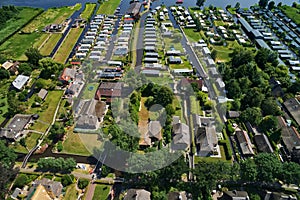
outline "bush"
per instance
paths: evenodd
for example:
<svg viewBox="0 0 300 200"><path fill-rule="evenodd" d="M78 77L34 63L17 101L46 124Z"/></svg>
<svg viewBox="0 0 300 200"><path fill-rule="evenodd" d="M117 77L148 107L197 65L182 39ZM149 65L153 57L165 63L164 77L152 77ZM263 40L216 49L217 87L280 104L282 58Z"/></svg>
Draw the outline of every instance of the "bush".
<svg viewBox="0 0 300 200"><path fill-rule="evenodd" d="M14 183L14 188L22 188L27 184L31 181L30 180L27 175L23 174L19 174Z"/></svg>
<svg viewBox="0 0 300 200"><path fill-rule="evenodd" d="M61 182L63 186L67 186L73 183L74 181L74 175L70 174L72 175L67 175L69 174L65 175L61 178Z"/></svg>
<svg viewBox="0 0 300 200"><path fill-rule="evenodd" d="M58 152L61 152L63 149L62 141L59 141L57 145L57 148Z"/></svg>
<svg viewBox="0 0 300 200"><path fill-rule="evenodd" d="M83 189L87 187L89 183L89 180L85 179L79 179L78 183L78 187L81 189Z"/></svg>

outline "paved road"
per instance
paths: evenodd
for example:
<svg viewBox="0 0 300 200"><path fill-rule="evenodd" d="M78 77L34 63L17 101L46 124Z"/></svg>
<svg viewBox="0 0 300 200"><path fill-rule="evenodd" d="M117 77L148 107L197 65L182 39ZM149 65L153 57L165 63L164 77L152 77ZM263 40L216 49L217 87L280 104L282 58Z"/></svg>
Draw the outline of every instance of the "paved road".
<svg viewBox="0 0 300 200"><path fill-rule="evenodd" d="M136 62L135 70L138 74L139 73L141 72L143 56L144 54L144 45L143 41L144 37L144 32L145 22L147 15L150 12L144 12L140 18L140 27L137 28L136 31L139 31L137 44L136 49L136 57L137 55Z"/></svg>
<svg viewBox="0 0 300 200"><path fill-rule="evenodd" d="M97 184L91 183L87 189L87 191L85 199L88 200L92 200L93 198L94 193L96 185Z"/></svg>

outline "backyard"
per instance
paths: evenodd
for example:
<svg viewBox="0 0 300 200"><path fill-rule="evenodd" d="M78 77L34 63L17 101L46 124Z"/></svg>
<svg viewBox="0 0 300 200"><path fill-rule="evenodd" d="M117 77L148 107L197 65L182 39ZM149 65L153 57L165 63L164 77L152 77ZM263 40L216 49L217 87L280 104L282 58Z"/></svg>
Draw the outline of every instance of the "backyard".
<svg viewBox="0 0 300 200"><path fill-rule="evenodd" d="M33 130L44 132L47 128L52 122L57 106L63 94L63 91L49 91L45 101L41 107L37 107L28 109L27 112L29 114L39 114L39 118L38 121L30 128ZM30 97L33 98L35 97Z"/></svg>
<svg viewBox="0 0 300 200"><path fill-rule="evenodd" d="M91 138L89 134L85 134L85 135L78 133L73 133L72 129L70 130L69 130L67 134L66 139L63 143L63 148L62 153L72 154L89 156L90 154L91 156L91 152L88 150L83 142L82 137ZM96 134L95 136L97 136Z"/></svg>
<svg viewBox="0 0 300 200"><path fill-rule="evenodd" d="M90 99L94 98L96 91L98 87L99 83L90 83L88 84L87 84L83 93L82 99Z"/></svg>
<svg viewBox="0 0 300 200"><path fill-rule="evenodd" d="M36 145L38 140L42 135L38 133L36 133L30 132L32 133L28 133L28 134L25 138L25 142L27 149L18 142L17 142L13 145L10 146L14 149L15 152L24 153L28 153L28 149L29 150L33 149Z"/></svg>
<svg viewBox="0 0 300 200"><path fill-rule="evenodd" d="M101 4L97 12L97 14L105 14L109 15L114 14L114 12L120 3L120 0L107 0L109 1L105 1L102 3Z"/></svg>
<svg viewBox="0 0 300 200"><path fill-rule="evenodd" d="M95 189L94 193L93 198L92 200L107 199L111 189L111 186L107 185L103 185L97 184L95 188Z"/></svg>
<svg viewBox="0 0 300 200"><path fill-rule="evenodd" d="M77 199L78 195L77 196L77 191L75 185L76 184L71 184L71 185L67 187L66 193L64 199L65 200L72 200Z"/></svg>

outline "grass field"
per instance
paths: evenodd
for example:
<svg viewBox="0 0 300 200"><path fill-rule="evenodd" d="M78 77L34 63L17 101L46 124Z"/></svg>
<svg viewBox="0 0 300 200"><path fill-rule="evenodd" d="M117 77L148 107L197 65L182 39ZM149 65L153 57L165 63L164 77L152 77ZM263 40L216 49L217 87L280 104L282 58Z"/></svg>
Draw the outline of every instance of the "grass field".
<svg viewBox="0 0 300 200"><path fill-rule="evenodd" d="M190 42L198 42L201 38L200 34L198 33L200 32L195 32L194 29L183 29L185 34L186 34L187 37Z"/></svg>
<svg viewBox="0 0 300 200"><path fill-rule="evenodd" d="M82 28L72 28L69 32L67 36L64 40L54 56L54 61L65 64L63 63L67 62L66 61L73 48L80 36L84 29Z"/></svg>
<svg viewBox="0 0 300 200"><path fill-rule="evenodd" d="M97 12L97 14L108 14L106 15L114 14L114 12L120 3L120 0L109 0L104 2L100 5L100 6Z"/></svg>
<svg viewBox="0 0 300 200"><path fill-rule="evenodd" d="M47 37L47 41L41 46L41 45L38 47L40 51L41 54L45 56L46 56L50 55L55 46L60 39L61 39L62 35L61 33L56 33L58 34L52 34L48 36L50 37Z"/></svg>
<svg viewBox="0 0 300 200"><path fill-rule="evenodd" d="M225 151L224 152L224 147L220 145L221 158L209 157L203 157L195 156L195 164L196 164L201 161L212 162L219 162L217 161L230 162L231 164L231 160L226 160Z"/></svg>
<svg viewBox="0 0 300 200"><path fill-rule="evenodd" d="M85 8L84 10L81 14L81 18L86 19L84 20L88 20L90 18L94 11L96 7L96 4L94 3L87 3L85 4Z"/></svg>
<svg viewBox="0 0 300 200"><path fill-rule="evenodd" d="M66 193L64 199L65 200L72 200L77 199L78 195L77 196L77 191L75 187L75 184L71 184L71 185L67 187Z"/></svg>
<svg viewBox="0 0 300 200"><path fill-rule="evenodd" d="M93 199L91 200L107 199L110 192L111 186L105 185L96 185L96 187L94 192Z"/></svg>
<svg viewBox="0 0 300 200"><path fill-rule="evenodd" d="M200 110L199 100L198 102L195 96L190 96L191 111L192 114L200 114L201 108Z"/></svg>
<svg viewBox="0 0 300 200"><path fill-rule="evenodd" d="M56 8L52 8L46 11L40 15L20 31L23 33L17 33L11 37L0 46L0 52L7 54L11 58L17 60L25 60L27 59L24 54L26 50L30 47L34 46L36 47L43 43L43 41L48 37L44 34L40 32L46 25L53 23L60 23L70 16L73 12L81 7L81 4L76 4L76 6L68 7Z"/></svg>
<svg viewBox="0 0 300 200"><path fill-rule="evenodd" d="M18 29L20 28L27 23L34 17L42 11L42 9L37 8L23 7L21 8L19 8L19 12L15 18L8 21L6 23L5 27L3 27L0 31L0 41L7 37Z"/></svg>
<svg viewBox="0 0 300 200"><path fill-rule="evenodd" d="M288 18L292 19L292 21L294 21L299 27L300 23L300 14L299 14L300 12L299 5L298 8L291 7L291 6L284 5L278 8L281 9L285 14Z"/></svg>
<svg viewBox="0 0 300 200"><path fill-rule="evenodd" d="M43 132L49 126L53 119L53 117L55 113L56 108L63 94L63 91L49 91L45 101L41 107L31 108L28 110L27 111L28 114L39 114L40 118L39 116L38 122L37 122L31 127L29 127L33 130L35 130ZM33 98L35 97L30 97Z"/></svg>
<svg viewBox="0 0 300 200"><path fill-rule="evenodd" d="M89 83L88 86L87 84L83 94L82 99L90 99L94 98L96 91L98 87L99 83Z"/></svg>
<svg viewBox="0 0 300 200"><path fill-rule="evenodd" d="M87 150L87 149L85 145L84 145L82 141L79 133L74 133L70 130L69 132L68 130L67 138L63 143L63 149L62 153L74 154L79 155L84 155L88 156L92 154Z"/></svg>

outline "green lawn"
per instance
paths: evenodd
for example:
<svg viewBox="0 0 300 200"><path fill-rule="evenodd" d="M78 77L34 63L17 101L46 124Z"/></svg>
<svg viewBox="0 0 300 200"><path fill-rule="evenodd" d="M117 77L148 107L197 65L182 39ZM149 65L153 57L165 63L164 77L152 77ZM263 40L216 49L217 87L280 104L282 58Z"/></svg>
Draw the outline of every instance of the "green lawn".
<svg viewBox="0 0 300 200"><path fill-rule="evenodd" d="M216 62L217 61L226 61L224 62L230 61L230 55L236 47L237 48L241 47L243 46L239 45L237 41L227 41L228 45L227 46L223 46L213 45L213 50L214 48L217 52Z"/></svg>
<svg viewBox="0 0 300 200"><path fill-rule="evenodd" d="M26 136L25 141L26 147L30 150L34 148L36 146L37 142L37 140L43 135L36 133L30 133ZM15 142L15 144L14 145L10 145L11 148L14 149L15 152L24 153L28 153L28 150L26 148L19 144L19 142Z"/></svg>
<svg viewBox="0 0 300 200"><path fill-rule="evenodd" d="M62 35L61 33L56 33L58 34L54 34L48 35L47 40L42 46L42 44L37 48L41 48L39 49L41 54L45 56L46 56L50 55L52 51L56 45L59 40L61 39ZM47 35L46 33L45 35Z"/></svg>
<svg viewBox="0 0 300 200"><path fill-rule="evenodd" d="M84 155L88 156L92 154L91 153L86 147L84 144L82 139L81 138L85 136L83 135L80 136L80 133L74 133L72 132L74 131L70 130L67 135L67 137L65 141L63 143L63 149L62 153L74 154L79 155ZM87 137L89 136L88 134Z"/></svg>
<svg viewBox="0 0 300 200"><path fill-rule="evenodd" d="M200 108L199 102L196 98L195 96L190 96L191 111L192 114L200 114L201 109Z"/></svg>
<svg viewBox="0 0 300 200"><path fill-rule="evenodd" d="M207 157L203 157L195 156L195 164L196 164L201 161L214 162L222 161L225 162L230 162L231 164L231 160L226 160L225 152L224 151L224 147L220 145L221 157L222 158Z"/></svg>
<svg viewBox="0 0 300 200"><path fill-rule="evenodd" d="M66 61L73 48L80 36L84 29L82 28L72 28L69 32L67 36L64 40L59 48L53 58L55 62L63 63L63 65Z"/></svg>
<svg viewBox="0 0 300 200"><path fill-rule="evenodd" d="M0 33L0 41L1 41L17 30L30 21L30 20L41 12L42 12L42 9L38 8L22 7L20 7L18 8L19 12L16 17L6 22L6 23L5 27L1 28Z"/></svg>
<svg viewBox="0 0 300 200"><path fill-rule="evenodd" d="M223 26L226 24L221 20L215 20L214 23L215 26Z"/></svg>
<svg viewBox="0 0 300 200"><path fill-rule="evenodd" d="M91 200L107 199L111 188L111 186L105 185L96 185L96 187L94 192L93 199Z"/></svg>
<svg viewBox="0 0 300 200"><path fill-rule="evenodd" d="M84 10L81 14L81 18L86 19L84 20L88 20L90 18L94 11L96 7L96 4L94 3L87 3L85 4L85 8Z"/></svg>
<svg viewBox="0 0 300 200"><path fill-rule="evenodd" d="M66 193L64 199L65 200L72 200L77 199L78 195L77 196L77 191L75 187L75 184L71 184L71 185L67 187Z"/></svg>
<svg viewBox="0 0 300 200"><path fill-rule="evenodd" d="M177 37L178 36L170 38L165 37L164 39L165 47L166 51L170 50L170 48L175 48L177 50L181 50L179 51L183 52L183 48L180 42L181 40L181 35L180 35Z"/></svg>
<svg viewBox="0 0 300 200"><path fill-rule="evenodd" d="M168 84L173 83L173 79L171 78L169 74L161 72L161 76L159 77L147 77L147 81L148 80L154 83L161 85L170 85Z"/></svg>
<svg viewBox="0 0 300 200"><path fill-rule="evenodd" d="M8 111L7 94L12 81L15 79L15 76L12 76L10 79L6 80L0 80L0 123L2 123L5 119L5 115Z"/></svg>
<svg viewBox="0 0 300 200"><path fill-rule="evenodd" d="M37 122L30 128L33 130L42 131L49 126L53 119L54 113L55 115L56 108L63 94L63 91L49 91L45 101L42 105L41 107L31 108L28 110L27 111L28 114L39 114L39 116L40 116L38 120L42 122ZM33 98L35 97L30 97Z"/></svg>
<svg viewBox="0 0 300 200"><path fill-rule="evenodd" d="M61 23L72 14L76 10L80 8L81 4L76 4L76 6L68 7L57 8L53 8L49 9L40 15L20 31L22 32L17 33L11 37L0 46L0 52L4 53L13 59L20 60L25 60L27 59L24 54L27 49L32 46L37 46L41 45L46 38L45 34L39 32L47 25L53 23Z"/></svg>
<svg viewBox="0 0 300 200"><path fill-rule="evenodd" d="M296 8L286 5L284 5L278 8L283 11L287 17L288 17L294 21L297 25L300 25L300 10L298 5L298 8Z"/></svg>
<svg viewBox="0 0 300 200"><path fill-rule="evenodd" d="M237 14L236 13L236 8L232 7L230 8L228 8L228 12L232 14L233 15Z"/></svg>
<svg viewBox="0 0 300 200"><path fill-rule="evenodd" d="M201 38L200 33L196 31L195 33L194 29L183 29L185 34L186 34L187 37L190 42L198 42Z"/></svg>
<svg viewBox="0 0 300 200"><path fill-rule="evenodd" d="M82 98L83 99L90 99L94 98L96 91L98 87L99 83L90 83L86 85Z"/></svg>
<svg viewBox="0 0 300 200"><path fill-rule="evenodd" d="M97 12L97 14L105 14L109 15L114 14L114 12L120 3L120 0L109 0L104 2L100 5L100 6Z"/></svg>
<svg viewBox="0 0 300 200"><path fill-rule="evenodd" d="M183 61L183 63L181 64L169 64L169 68L172 69L192 69L192 68L189 62L186 58L181 57L181 58Z"/></svg>

